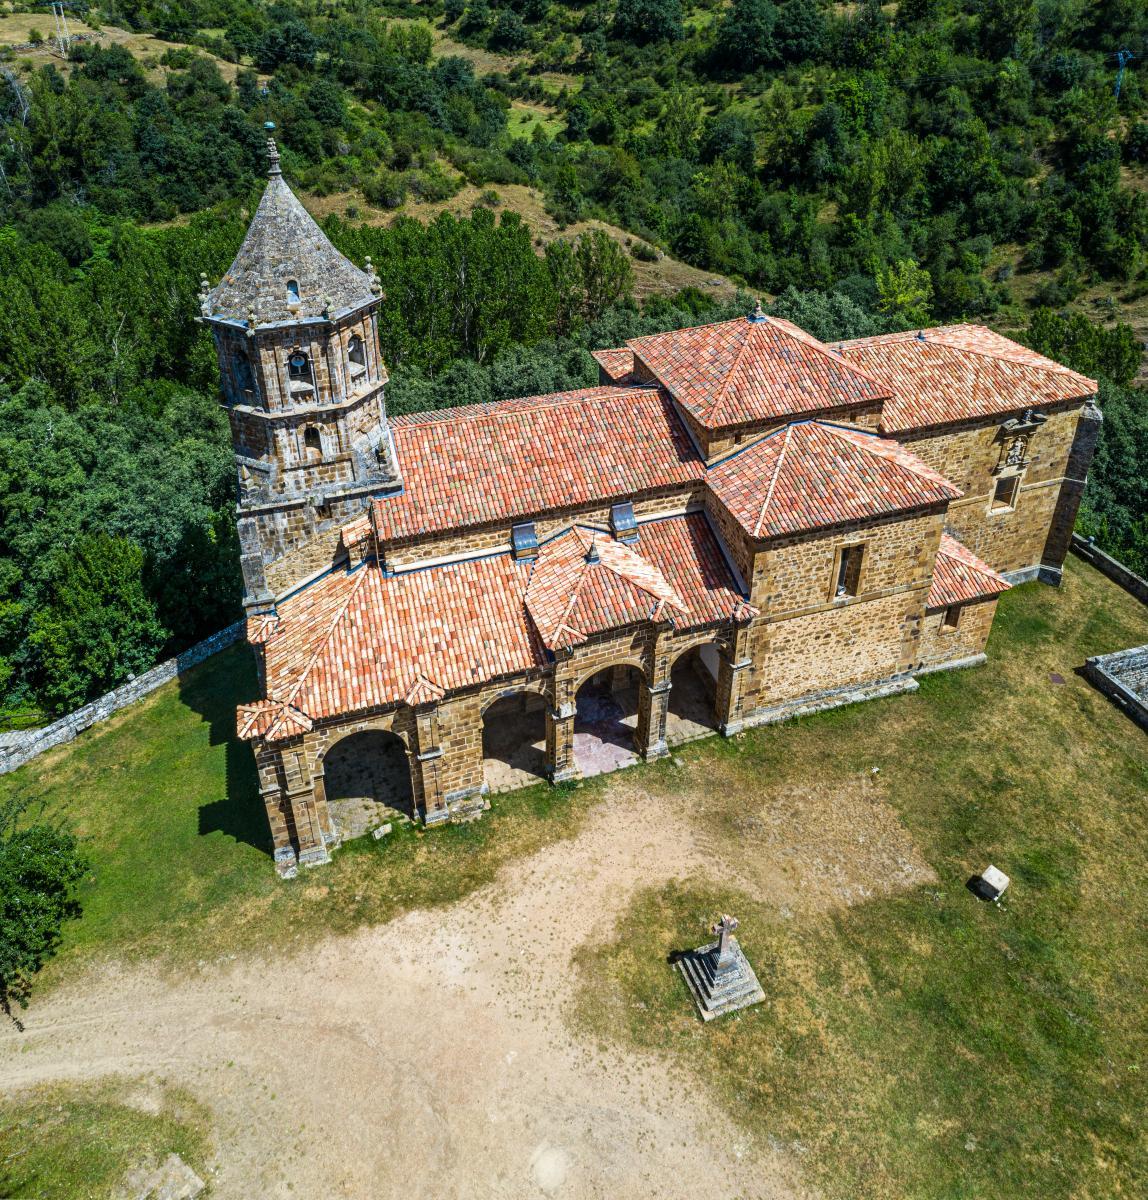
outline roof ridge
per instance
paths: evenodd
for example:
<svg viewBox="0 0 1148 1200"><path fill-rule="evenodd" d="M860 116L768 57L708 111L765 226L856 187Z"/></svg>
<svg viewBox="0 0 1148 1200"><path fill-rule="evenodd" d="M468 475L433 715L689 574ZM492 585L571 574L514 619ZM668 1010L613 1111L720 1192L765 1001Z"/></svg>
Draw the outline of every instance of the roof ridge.
<svg viewBox="0 0 1148 1200"><path fill-rule="evenodd" d="M766 323L757 321L751 322L747 318L745 322L747 329L741 345L736 354L730 368L726 371L720 387L704 411L706 419L712 420L720 407L727 397L731 379L740 366L752 340L759 328L764 328Z"/></svg>
<svg viewBox="0 0 1148 1200"><path fill-rule="evenodd" d="M1082 374L1021 343L1016 344L1040 361L1036 362L1009 352L994 352L972 345L956 344L945 339L945 334L956 329L977 330L1008 341L1014 340L986 326L969 323L962 323L957 325L937 327L933 332L933 339L926 338L926 344L930 341L952 350L996 361L1010 362L1016 365L1049 371L1086 380L1090 383L1096 383Z"/></svg>
<svg viewBox="0 0 1148 1200"><path fill-rule="evenodd" d="M759 515L754 527L754 537L759 536L766 512L771 502L782 465L789 449L791 434L797 423L787 425L783 438L783 443L763 502L759 510Z"/></svg>
<svg viewBox="0 0 1148 1200"><path fill-rule="evenodd" d="M481 416L500 417L517 412L534 412L563 407L577 402L604 401L624 395L632 396L647 393L658 394L659 384L652 383L639 385L602 384L580 389L569 389L565 391L505 398L495 401L401 414L391 419L391 425L399 427L426 426L449 423L460 418L475 419Z"/></svg>
<svg viewBox="0 0 1148 1200"><path fill-rule="evenodd" d="M892 392L885 383L863 366L852 363L842 354L828 343L822 341L793 322L781 317L768 317L769 322L782 328L785 333L826 357L838 365L844 364L849 370L857 373L887 392Z"/></svg>

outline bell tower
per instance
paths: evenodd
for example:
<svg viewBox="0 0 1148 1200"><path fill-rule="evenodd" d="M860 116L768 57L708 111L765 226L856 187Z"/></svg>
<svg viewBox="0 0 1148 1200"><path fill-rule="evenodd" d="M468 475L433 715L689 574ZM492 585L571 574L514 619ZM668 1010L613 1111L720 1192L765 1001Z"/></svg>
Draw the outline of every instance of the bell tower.
<svg viewBox="0 0 1148 1200"><path fill-rule="evenodd" d="M201 318L211 326L220 368L222 392L229 414L239 481L238 526L247 613L270 611L277 597L330 566L339 548L339 529L369 505L371 497L400 487L399 471L385 410L386 371L381 357L377 321L382 292L369 257L362 271L336 250L283 180L276 143L268 138L268 183L235 261L215 288L201 276Z"/></svg>

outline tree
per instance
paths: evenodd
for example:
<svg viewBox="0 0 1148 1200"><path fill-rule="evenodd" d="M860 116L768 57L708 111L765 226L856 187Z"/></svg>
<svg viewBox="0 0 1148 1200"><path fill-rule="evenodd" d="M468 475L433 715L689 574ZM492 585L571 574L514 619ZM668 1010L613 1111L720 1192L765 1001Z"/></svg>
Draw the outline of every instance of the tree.
<svg viewBox="0 0 1148 1200"><path fill-rule="evenodd" d="M912 259L906 259L878 269L876 277L880 311L888 316L899 318L908 326L920 326L928 323L933 290L932 280L928 271L920 267Z"/></svg>
<svg viewBox="0 0 1148 1200"><path fill-rule="evenodd" d="M1059 314L1047 308L1037 310L1031 319L1024 339L1032 348L1087 375L1104 377L1119 387L1125 387L1131 383L1138 372L1143 355L1142 346L1133 329L1127 324L1118 323L1111 329L1091 321L1083 313Z"/></svg>
<svg viewBox="0 0 1148 1200"><path fill-rule="evenodd" d="M789 320L822 341L833 341L872 336L889 331L889 323L870 312L842 292L801 291L790 285L768 309L769 313Z"/></svg>
<svg viewBox="0 0 1148 1200"><path fill-rule="evenodd" d="M57 825L23 821L29 802L13 796L0 802L0 1007L10 1014L12 1001L26 1008L33 976L57 950L65 921L81 914L73 892L88 866L73 835Z"/></svg>
<svg viewBox="0 0 1148 1200"><path fill-rule="evenodd" d="M507 8L500 11L491 34L491 44L500 48L511 51L519 50L525 47L529 39L527 31L520 15L512 9Z"/></svg>
<svg viewBox="0 0 1148 1200"><path fill-rule="evenodd" d="M714 55L719 65L728 70L735 70L739 73L755 71L763 67L777 64L781 58L775 35L778 18L778 10L771 0L734 0L720 23Z"/></svg>
<svg viewBox="0 0 1148 1200"><path fill-rule="evenodd" d="M681 0L618 0L612 26L613 36L641 45L662 41L678 41L684 36L684 30Z"/></svg>
<svg viewBox="0 0 1148 1200"><path fill-rule="evenodd" d="M73 547L58 551L50 582L48 602L32 619L28 643L38 662L42 695L55 712L65 712L151 667L167 636L143 587L144 552L130 539L98 534L81 537Z"/></svg>

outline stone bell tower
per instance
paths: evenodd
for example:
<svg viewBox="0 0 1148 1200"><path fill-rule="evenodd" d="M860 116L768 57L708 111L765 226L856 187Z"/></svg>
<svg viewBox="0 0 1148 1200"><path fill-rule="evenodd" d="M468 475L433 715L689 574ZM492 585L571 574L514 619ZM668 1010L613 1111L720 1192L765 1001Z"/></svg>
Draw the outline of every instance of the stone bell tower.
<svg viewBox="0 0 1148 1200"><path fill-rule="evenodd" d="M277 597L329 566L339 549L339 528L367 507L371 497L400 487L399 470L385 412L384 391L387 376L380 352L376 315L383 295L369 257L362 271L336 250L283 180L276 143L268 139L269 181L236 259L215 289L201 278L201 314L212 329L230 421L239 479L238 526L247 613L269 611Z"/></svg>

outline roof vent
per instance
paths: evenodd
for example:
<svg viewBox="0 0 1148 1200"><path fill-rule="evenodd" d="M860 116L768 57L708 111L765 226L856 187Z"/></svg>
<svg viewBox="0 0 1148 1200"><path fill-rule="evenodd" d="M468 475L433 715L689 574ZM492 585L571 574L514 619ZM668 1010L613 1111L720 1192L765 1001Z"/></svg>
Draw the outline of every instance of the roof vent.
<svg viewBox="0 0 1148 1200"><path fill-rule="evenodd" d="M612 506L610 514L610 525L612 533L618 541L626 543L637 542L639 535L637 523L632 502L622 502Z"/></svg>
<svg viewBox="0 0 1148 1200"><path fill-rule="evenodd" d="M512 551L515 560L535 559L539 552L539 544L534 522L526 522L513 526L511 531Z"/></svg>
<svg viewBox="0 0 1148 1200"><path fill-rule="evenodd" d="M596 544L596 540L592 540L590 545L586 553L585 558L586 563L592 565L600 563L601 559Z"/></svg>
<svg viewBox="0 0 1148 1200"><path fill-rule="evenodd" d="M768 319L762 307L760 298L758 298L753 312L747 315L747 320L754 323L759 323L766 322Z"/></svg>
<svg viewBox="0 0 1148 1200"><path fill-rule="evenodd" d="M923 330L919 330L916 335L916 340L923 342L927 340L926 336Z"/></svg>

